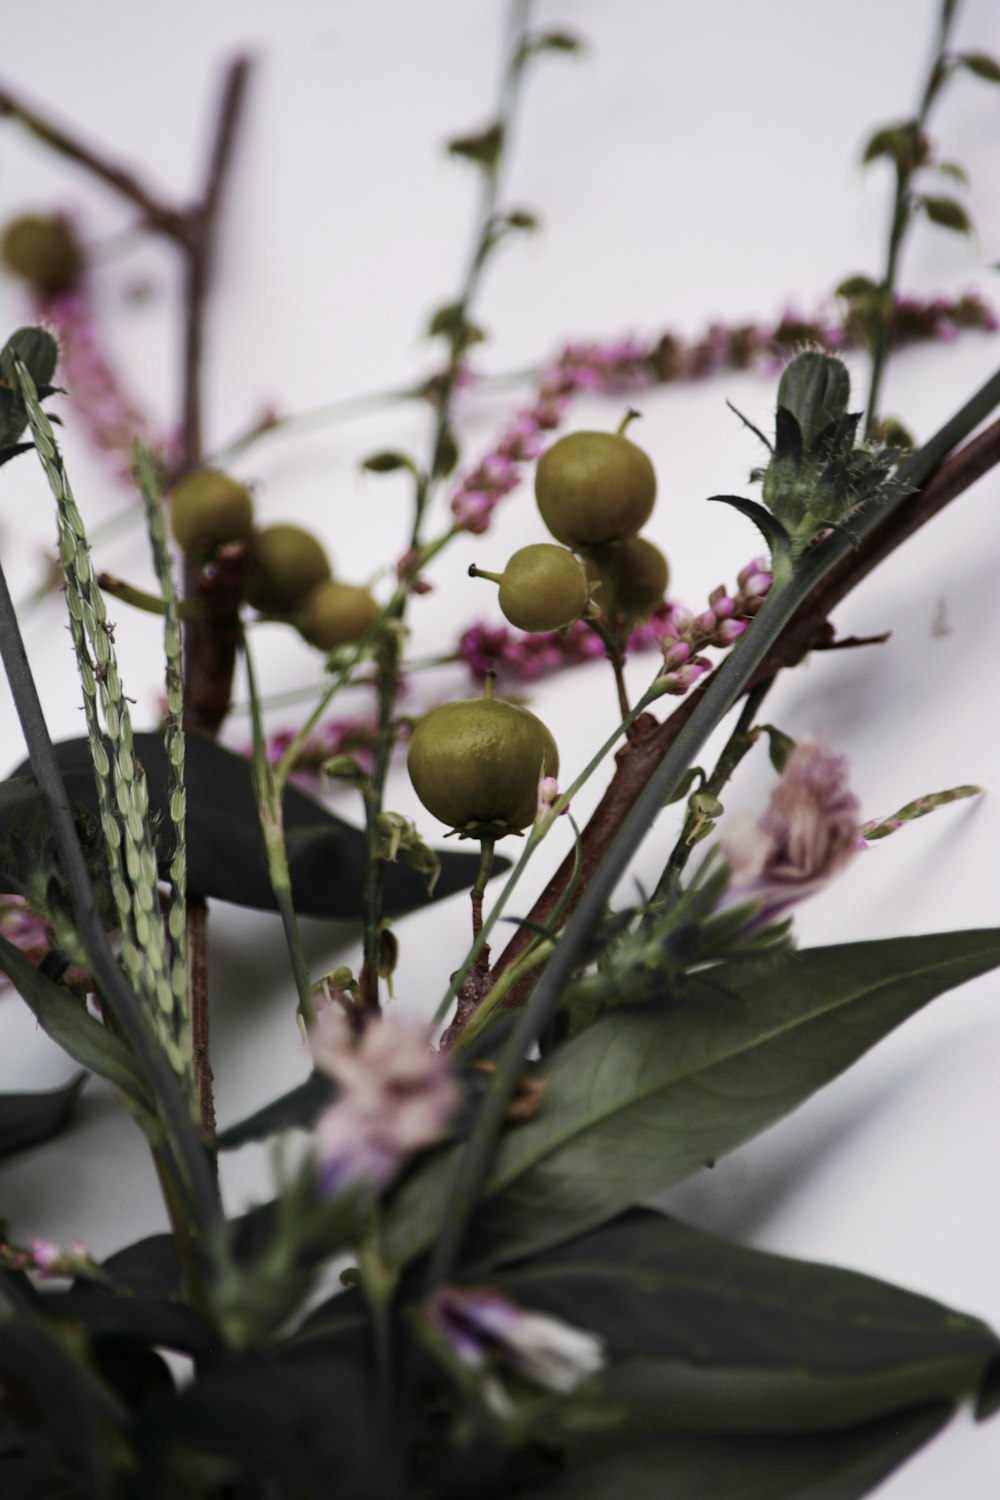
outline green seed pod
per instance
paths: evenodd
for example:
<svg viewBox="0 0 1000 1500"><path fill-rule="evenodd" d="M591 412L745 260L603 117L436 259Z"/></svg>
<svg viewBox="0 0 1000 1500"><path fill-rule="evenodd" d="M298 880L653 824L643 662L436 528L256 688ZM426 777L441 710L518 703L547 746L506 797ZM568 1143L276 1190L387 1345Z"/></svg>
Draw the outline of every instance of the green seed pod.
<svg viewBox="0 0 1000 1500"><path fill-rule="evenodd" d="M309 532L295 525L279 523L253 532L251 538L246 598L253 607L264 613L287 614L312 590L331 576L331 567L325 551L319 541Z"/></svg>
<svg viewBox="0 0 1000 1500"><path fill-rule="evenodd" d="M637 532L651 514L656 494L656 475L648 455L622 435L612 433L583 431L562 437L547 450L538 463L535 486L538 508L549 531L559 540L575 550L587 550L621 540Z"/></svg>
<svg viewBox="0 0 1000 1500"><path fill-rule="evenodd" d="M633 618L644 618L663 601L669 581L669 568L667 560L657 547L641 536L633 536L587 560L586 567L588 579L604 581L605 574L609 574L613 595L612 600L603 599L601 590L596 593L595 601L605 614L610 611Z"/></svg>
<svg viewBox="0 0 1000 1500"><path fill-rule="evenodd" d="M551 631L567 627L581 617L589 602L589 590L583 568L571 553L548 542L522 547L511 556L501 576L472 567L469 574L489 578L499 583L499 603L502 611L511 624L525 631Z"/></svg>
<svg viewBox="0 0 1000 1500"><path fill-rule="evenodd" d="M523 708L486 697L447 703L431 710L418 724L411 740L407 761L411 781L422 804L436 818L467 837L496 838L521 831L535 820L538 784L543 777L558 775L558 751L550 732L538 718Z"/></svg>
<svg viewBox="0 0 1000 1500"><path fill-rule="evenodd" d="M41 291L50 294L62 292L76 281L83 267L83 253L71 230L63 219L51 216L29 214L18 217L7 225L0 243L0 255L7 269Z"/></svg>
<svg viewBox="0 0 1000 1500"><path fill-rule="evenodd" d="M330 651L339 646L358 641L379 613L379 604L366 589L327 579L312 589L302 602L294 617L294 624L306 641L321 650Z"/></svg>
<svg viewBox="0 0 1000 1500"><path fill-rule="evenodd" d="M214 469L203 469L188 475L174 489L170 506L170 524L175 539L185 552L207 556L219 546L236 541L249 540L253 527L253 506L249 490L222 472Z"/></svg>

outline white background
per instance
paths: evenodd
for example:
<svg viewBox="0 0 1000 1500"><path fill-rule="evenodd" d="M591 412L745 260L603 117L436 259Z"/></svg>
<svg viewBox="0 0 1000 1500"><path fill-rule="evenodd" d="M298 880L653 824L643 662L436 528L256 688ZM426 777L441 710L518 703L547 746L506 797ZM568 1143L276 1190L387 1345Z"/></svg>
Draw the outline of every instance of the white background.
<svg viewBox="0 0 1000 1500"><path fill-rule="evenodd" d="M269 4L255 0L139 7L117 0L14 8L7 0L3 78L182 200L198 186L221 66L237 47L258 59L225 215L207 358L207 444L221 445L270 401L289 411L418 379L436 357L421 335L431 308L456 294L465 262L477 186L474 170L442 154L444 138L489 122L504 19L500 3ZM538 22L570 26L590 42L584 59L544 61L530 81L510 160L507 202L539 211L544 232L511 245L489 269L477 313L492 335L479 363L496 372L539 362L569 338L699 332L709 320L775 319L790 300L811 311L846 273L879 268L888 207L889 169L856 165L869 128L913 109L937 12L930 0L757 0L542 2ZM836 615L842 634L893 631L887 646L816 658L773 692L767 715L794 736L819 729L848 756L865 816L889 813L918 794L976 781L988 796L941 811L868 852L797 921L802 944L991 925L998 920L995 610L1000 481L991 474L870 578ZM940 1000L793 1119L667 1200L682 1216L758 1245L880 1274L1000 1324L996 1142L1000 1121L1000 978L990 976ZM658 464L661 498L649 532L670 555L675 597L696 608L759 548L749 524L702 501L711 492L744 493L755 441L725 409L727 397L767 428L774 382L758 374L646 392L639 440ZM401 480L359 478L357 462L380 445L425 450L430 419L422 408L396 408L306 436L263 441L235 470L256 486L259 519L305 521L325 538L341 577L366 579L403 549L409 497ZM72 1135L4 1164L0 1208L18 1237L85 1238L99 1255L162 1223L144 1144L105 1091L91 1084ZM278 920L220 907L212 913L212 1000L220 1121L232 1121L305 1073ZM912 291L992 290L1000 245L1000 198L992 191L1000 136L1000 90L963 78L949 92L931 132L971 172L975 241L919 225L905 255L903 284ZM169 249L147 240L101 262L93 286L107 342L131 389L161 427L176 421L179 354L176 269ZM445 651L472 618L500 619L491 589L464 576L472 556L487 568L542 534L527 484L505 504L489 537L446 553L434 593L414 606L414 652ZM969 334L954 344L905 352L890 368L884 403L924 438L996 367L1000 338ZM0 214L72 206L96 240L130 225L130 208L5 125L0 131ZM1000 1462L1000 1423L977 1431L965 1417L880 1490L887 1500L992 1500ZM458 898L401 922L400 1005L430 1014L466 941L467 904ZM23 458L0 475L0 545L19 598L31 592L55 523L41 475ZM531 697L561 743L567 780L611 722L611 673L599 664L537 686ZM60 598L25 615L25 632L54 735L78 735L82 722ZM54 1085L70 1073L11 992L0 994L0 1089ZM157 622L117 608L119 649L139 728L153 724L159 682ZM112 516L128 499L70 421L64 445L88 526ZM271 692L315 680L318 661L289 632L260 632L260 670ZM472 460L496 437L515 397L469 397L461 430ZM225 1164L232 1208L269 1195L268 1153L248 1150ZM990 0L969 0L959 17L958 46L1000 52L1000 15ZM312 967L359 962L354 928L308 923ZM99 565L150 585L142 536L134 532L97 552ZM761 751L735 783L731 803L762 807L773 776ZM574 425L616 425L622 403L594 400L575 407ZM1 692L3 772L23 755L7 692ZM666 814L638 868L652 877L670 845L674 816ZM388 801L438 838L399 772ZM23 294L1 281L0 331L24 322ZM467 693L463 676L446 672L419 687L428 698ZM243 718L227 729L229 743L246 742ZM645 683L651 661L638 658L632 681Z"/></svg>

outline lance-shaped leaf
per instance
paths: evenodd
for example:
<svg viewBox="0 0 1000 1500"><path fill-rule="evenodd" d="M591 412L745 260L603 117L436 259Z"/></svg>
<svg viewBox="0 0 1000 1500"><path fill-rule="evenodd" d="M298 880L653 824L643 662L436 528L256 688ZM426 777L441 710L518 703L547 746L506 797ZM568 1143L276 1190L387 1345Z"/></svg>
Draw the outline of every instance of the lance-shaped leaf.
<svg viewBox="0 0 1000 1500"><path fill-rule="evenodd" d="M89 1014L83 1000L75 998L40 971L16 946L0 934L0 967L27 1003L41 1026L76 1062L106 1078L138 1104L148 1110L153 1108L152 1097L135 1060L119 1037Z"/></svg>
<svg viewBox="0 0 1000 1500"><path fill-rule="evenodd" d="M500 1264L570 1238L680 1181L780 1120L938 994L1000 965L1000 930L983 930L844 945L764 957L694 976L668 1005L614 1011L562 1046L543 1071L547 1087L536 1117L505 1132L476 1215L470 1258L476 1265ZM424 1252L435 1238L459 1147L438 1154L403 1184L386 1219L386 1248L399 1261Z"/></svg>
<svg viewBox="0 0 1000 1500"><path fill-rule="evenodd" d="M501 1286L517 1303L581 1325L603 1338L609 1362L584 1393L580 1410L567 1409L564 1420L571 1447L579 1451L654 1439L669 1433L815 1431L856 1425L933 1400L955 1400L979 1391L1000 1353L1000 1341L984 1323L923 1297L861 1274L751 1250L647 1210L633 1210L618 1220L503 1274ZM616 1429L595 1420L600 1412L619 1412Z"/></svg>
<svg viewBox="0 0 1000 1500"><path fill-rule="evenodd" d="M61 1132L67 1125L86 1075L80 1073L64 1088L42 1092L0 1095L0 1159L34 1145L43 1143Z"/></svg>
<svg viewBox="0 0 1000 1500"><path fill-rule="evenodd" d="M936 1403L856 1428L797 1436L675 1438L641 1444L610 1457L572 1466L557 1482L529 1492L533 1500L661 1500L670 1495L689 1500L859 1500L930 1440L953 1415L950 1405Z"/></svg>
<svg viewBox="0 0 1000 1500"><path fill-rule="evenodd" d="M191 734L186 737L188 889L199 894L262 910L276 910L248 760L203 737ZM352 919L360 915L365 856L363 834L297 788L288 787L283 806L294 905L298 914ZM36 857L46 824L41 798L24 762L0 787L0 880L5 890L22 891L26 862ZM164 876L169 872L168 764L162 736L152 732L133 735L135 752L145 771L158 855ZM97 800L88 741L83 738L58 744L57 755L72 805L88 814L97 826ZM386 913L395 914L426 904L428 897L423 876L402 864L385 866ZM441 875L433 895L437 898L472 886L479 868L478 856L448 852L441 853Z"/></svg>

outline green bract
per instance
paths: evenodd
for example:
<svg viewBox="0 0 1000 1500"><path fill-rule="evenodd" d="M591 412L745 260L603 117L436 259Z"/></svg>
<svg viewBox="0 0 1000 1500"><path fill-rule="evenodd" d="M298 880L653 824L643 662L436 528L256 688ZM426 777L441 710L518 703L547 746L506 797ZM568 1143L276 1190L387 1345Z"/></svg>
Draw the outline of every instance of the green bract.
<svg viewBox="0 0 1000 1500"><path fill-rule="evenodd" d="M495 838L521 831L535 820L539 780L558 775L559 753L550 732L538 718L524 709L501 700L482 698L448 703L431 710L417 726L410 744L407 763L411 780L421 802L438 819L465 836Z"/></svg>
<svg viewBox="0 0 1000 1500"><path fill-rule="evenodd" d="M324 651L358 641L379 613L379 604L366 589L328 579L309 592L293 619L296 627L308 643Z"/></svg>
<svg viewBox="0 0 1000 1500"><path fill-rule="evenodd" d="M253 522L252 498L248 489L222 472L214 469L202 469L187 476L174 489L170 507L170 523L175 540L186 552L208 555L217 547L231 542L248 540L252 534Z"/></svg>
<svg viewBox="0 0 1000 1500"><path fill-rule="evenodd" d="M330 563L320 542L309 532L295 525L281 523L253 532L250 545L250 558L246 594L249 604L262 612L282 614L291 612L306 595L331 575Z"/></svg>
<svg viewBox="0 0 1000 1500"><path fill-rule="evenodd" d="M537 469L535 486L538 508L551 534L575 550L595 548L631 536L640 529L652 511L656 493L656 475L649 457L628 439L615 433L583 431L563 436L542 456Z"/></svg>

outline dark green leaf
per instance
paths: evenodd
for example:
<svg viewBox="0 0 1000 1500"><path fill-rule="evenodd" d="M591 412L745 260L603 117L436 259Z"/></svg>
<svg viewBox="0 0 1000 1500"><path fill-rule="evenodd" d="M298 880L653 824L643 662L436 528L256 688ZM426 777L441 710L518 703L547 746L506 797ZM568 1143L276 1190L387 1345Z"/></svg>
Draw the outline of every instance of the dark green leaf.
<svg viewBox="0 0 1000 1500"><path fill-rule="evenodd" d="M86 1077L85 1073L80 1073L64 1088L46 1092L0 1095L0 1159L44 1142L61 1132L67 1124Z"/></svg>
<svg viewBox="0 0 1000 1500"><path fill-rule="evenodd" d="M862 157L862 162L866 165L880 158L890 158L900 171L907 172L926 162L928 146L925 138L919 134L914 121L905 121L898 125L881 128L870 137Z"/></svg>
<svg viewBox="0 0 1000 1500"><path fill-rule="evenodd" d="M112 1492L102 1449L101 1421L115 1404L63 1341L51 1332L41 1318L17 1312L0 1322L0 1378L4 1391L4 1409L31 1412L28 1433L42 1433L73 1479L69 1492L78 1500L101 1500Z"/></svg>
<svg viewBox="0 0 1000 1500"><path fill-rule="evenodd" d="M255 799L250 761L197 734L186 735L188 888L198 894L264 910L276 910ZM294 904L301 915L353 918L360 916L364 866L364 838L360 830L343 821L296 787L286 789L283 806ZM41 857L36 841L47 838L47 820L40 793L23 763L6 783L0 783L0 881L4 890L21 892L25 871L11 856L20 846L31 867ZM166 876L171 856L167 761L161 734L151 732L134 735L136 755L145 770L161 868ZM59 744L55 749L72 805L83 808L97 828L97 797L88 741L82 738ZM422 906L429 900L420 874L401 864L385 867L386 911L390 916ZM435 899L472 886L478 869L478 856L448 852L441 853L441 876L434 893ZM497 859L495 869L508 868L508 861Z"/></svg>
<svg viewBox="0 0 1000 1500"><path fill-rule="evenodd" d="M947 197L930 196L924 195L916 200L922 205L929 220L940 226L956 232L970 233L973 227L972 222L965 208L957 200Z"/></svg>
<svg viewBox="0 0 1000 1500"><path fill-rule="evenodd" d="M295 1127L309 1130L334 1095L334 1085L327 1076L313 1071L305 1081L245 1118L220 1132L215 1142L220 1150L235 1149L251 1141L263 1139L281 1130Z"/></svg>
<svg viewBox="0 0 1000 1500"><path fill-rule="evenodd" d="M16 443L0 446L0 467L21 454L32 449L35 444L28 442L23 443Z"/></svg>
<svg viewBox="0 0 1000 1500"><path fill-rule="evenodd" d="M977 52L967 52L954 55L954 62L982 80L1000 85L1000 63L988 54Z"/></svg>
<svg viewBox="0 0 1000 1500"><path fill-rule="evenodd" d="M111 1342L117 1345L159 1345L193 1355L210 1354L218 1343L217 1334L190 1306L178 1297L155 1296L149 1297L108 1289L93 1283L80 1282L70 1290L45 1294L43 1301L44 1310L58 1317L72 1320L84 1326L91 1341L96 1344Z"/></svg>
<svg viewBox="0 0 1000 1500"><path fill-rule="evenodd" d="M366 1386L348 1362L306 1353L291 1355L248 1355L206 1372L174 1402L138 1422L137 1442L151 1476L182 1477L175 1469L181 1449L214 1456L224 1462L223 1476L267 1486L283 1496L322 1496L335 1493L338 1500L370 1500L395 1493L383 1468L388 1454L373 1436L375 1429Z"/></svg>
<svg viewBox="0 0 1000 1500"><path fill-rule="evenodd" d="M47 1034L81 1065L106 1078L136 1102L149 1110L153 1107L152 1098L138 1067L125 1045L114 1033L88 1013L83 1000L75 997L55 983L30 962L18 948L0 934L0 967L24 999Z"/></svg>
<svg viewBox="0 0 1000 1500"><path fill-rule="evenodd" d="M551 30L528 38L529 49L536 52L551 51L566 54L575 54L584 50L584 43L579 37L572 33L562 30Z"/></svg>
<svg viewBox="0 0 1000 1500"><path fill-rule="evenodd" d="M15 358L19 358L27 367L37 389L51 383L58 361L58 347L52 335L42 328L29 326L19 329L9 338L0 354L0 375L7 376L13 371Z"/></svg>
<svg viewBox="0 0 1000 1500"><path fill-rule="evenodd" d="M503 146L503 127L497 122L480 132L454 138L447 143L447 149L450 154L470 160L488 171L494 170Z"/></svg>
<svg viewBox="0 0 1000 1500"><path fill-rule="evenodd" d="M530 1500L664 1500L667 1496L683 1500L859 1500L942 1429L952 1415L952 1407L938 1403L845 1431L795 1436L680 1438L636 1446L605 1460L589 1458L555 1483L530 1492Z"/></svg>
<svg viewBox="0 0 1000 1500"><path fill-rule="evenodd" d="M382 474L405 469L414 474L418 472L414 460L402 452L391 450L385 450L374 453L362 461L361 467L367 471Z"/></svg>
<svg viewBox="0 0 1000 1500"><path fill-rule="evenodd" d="M501 1285L517 1302L587 1328L604 1338L608 1363L583 1398L592 1410L622 1411L619 1440L647 1441L665 1433L814 1431L862 1423L936 1399L955 1400L977 1392L1000 1349L996 1336L980 1321L876 1279L840 1269L758 1252L697 1231L649 1210L635 1210L603 1228L504 1273ZM595 1452L606 1439L595 1422L592 1442ZM584 1423L573 1415L568 1419L578 1432Z"/></svg>
<svg viewBox="0 0 1000 1500"><path fill-rule="evenodd" d="M739 965L721 966L690 979L668 1007L614 1011L565 1044L541 1070L548 1084L536 1117L506 1131L476 1217L472 1259L494 1265L560 1242L677 1183L785 1116L935 996L1000 964L1000 930L940 934L768 955ZM439 1152L405 1181L386 1217L386 1247L399 1262L423 1252L435 1239L458 1148Z"/></svg>
<svg viewBox="0 0 1000 1500"><path fill-rule="evenodd" d="M866 296L877 290L877 285L871 278L863 274L855 274L844 279L835 289L835 295L850 299Z"/></svg>
<svg viewBox="0 0 1000 1500"><path fill-rule="evenodd" d="M959 163L947 161L933 163L933 169L950 178L965 187L969 186L969 175Z"/></svg>

